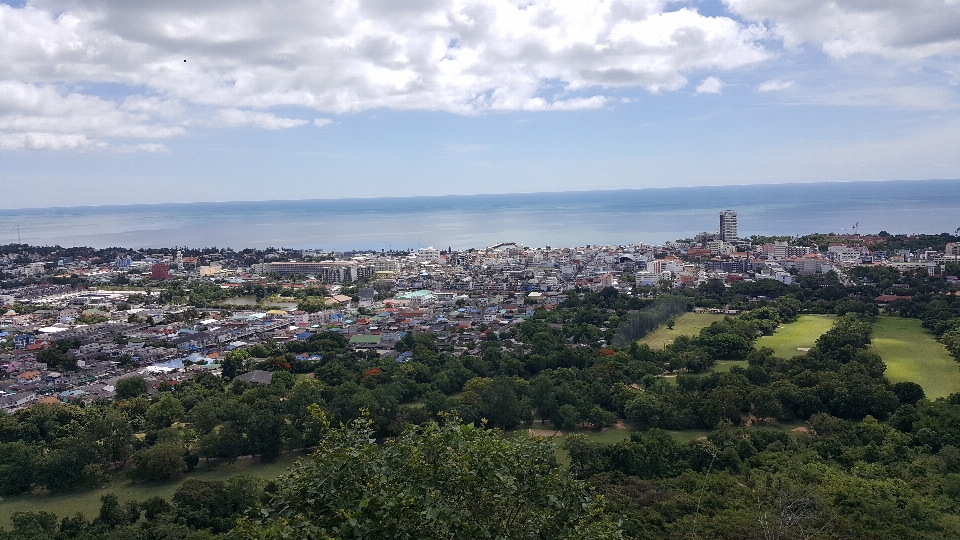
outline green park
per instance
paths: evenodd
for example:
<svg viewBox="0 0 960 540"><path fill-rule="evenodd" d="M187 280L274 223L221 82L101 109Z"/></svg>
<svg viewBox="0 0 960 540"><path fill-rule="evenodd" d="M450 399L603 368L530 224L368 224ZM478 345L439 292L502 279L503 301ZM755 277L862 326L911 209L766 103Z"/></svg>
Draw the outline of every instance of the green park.
<svg viewBox="0 0 960 540"><path fill-rule="evenodd" d="M101 506L101 496L115 494L121 504L130 500L142 501L157 496L170 499L179 488L189 479L208 481L225 481L234 475L247 474L266 480L271 480L282 474L298 459L303 456L304 452L288 452L271 462L263 462L259 460L241 459L233 463L221 463L211 468L201 464L193 471L175 481L163 482L137 482L128 477L127 470L113 473L109 484L101 488L93 490L52 494L44 493L37 493L3 497L0 507L0 527L9 527L12 515L17 512L49 512L62 516L71 516L81 513L87 516L96 516Z"/></svg>
<svg viewBox="0 0 960 540"><path fill-rule="evenodd" d="M836 320L836 315L800 315L795 322L782 325L778 327L773 335L763 336L756 341L756 348L766 347L773 350L775 355L780 358L790 358L804 353L804 350L813 347L820 336L832 327Z"/></svg>
<svg viewBox="0 0 960 540"><path fill-rule="evenodd" d="M675 498L693 509L708 484L727 490L708 503L738 514L757 500L748 483L759 460L812 456L831 474L830 489L869 498L883 488L877 480L859 478L834 452L849 446L866 460L882 437L882 456L897 456L898 466L924 491L908 494L930 508L960 494L960 469L931 445L907 443L924 438L944 449L959 436L960 406L924 401L917 385L893 385L889 382L916 381L933 400L960 390L960 368L919 318L875 317L876 305L847 299L830 309L839 315L801 314L803 309L825 311L822 305L786 298L745 306L734 316L686 312L690 302L677 294L649 300L609 291L570 296L567 302L487 337L474 351L458 352L429 333L405 334L395 347L414 358L406 363L351 348L343 335L323 331L304 340L231 351L224 360L225 370L274 369L269 385L202 375L150 397L144 380L133 376L118 383L116 402L31 408L6 418L1 431L25 439L0 443L4 500L0 504L0 527L15 527L14 540L54 537L25 535L29 528L82 528L88 538L119 538L136 530L153 535L173 524L183 528L178 539L209 527L215 538L264 538L288 518L273 512L277 501L312 515L297 528L328 519L308 507L299 487L347 470L343 486L384 482L365 517L368 530L379 530L393 493L414 493L425 482L439 482L454 493L478 489L470 501L502 485L472 481L486 475L508 478L536 465L548 488L522 497L565 496L570 508L581 508L585 487L571 479L586 480L610 502L612 515L629 519L636 538L685 537L690 524L682 514L671 517L672 537L650 524L647 507L633 507L637 488L676 491L656 512L668 516ZM456 448L484 458L469 466L480 471L449 484L442 463L463 457L447 453ZM845 524L840 538L862 537L866 515L848 520L838 512L822 519ZM336 487L320 493L330 508L354 508L353 491ZM929 472L956 466L958 483L943 497ZM268 484L301 456L284 450L318 446L310 465L295 466L293 475ZM875 529L887 528L923 513L887 516L887 508ZM784 471L777 479L821 487L822 478L793 479ZM263 505L256 521L241 519L249 506ZM710 518L719 532L728 526L719 513ZM827 493L817 503L828 509L835 496ZM235 501L226 511L217 510L228 495ZM538 517L545 506L538 502L527 507ZM410 456L442 456L432 464ZM403 526L419 526L419 510ZM366 476L371 470L393 470L389 475ZM113 472L117 462L129 464L125 471ZM456 512L473 515L468 502ZM774 354L753 354L756 348L769 348ZM592 346L602 336L611 346ZM846 478L864 487L847 489ZM360 456L362 467L345 467ZM876 355L886 362L886 378Z"/></svg>
<svg viewBox="0 0 960 540"><path fill-rule="evenodd" d="M932 400L960 392L960 366L950 355L944 346L935 339L926 329L922 328L920 320L894 317L880 317L873 327L873 332L871 349L881 356L887 367L885 374L892 383L907 381L918 383L923 388L927 398Z"/></svg>
<svg viewBox="0 0 960 540"><path fill-rule="evenodd" d="M873 326L871 350L877 353L887 365L886 376L893 383L907 381L917 383L923 388L928 399L934 400L960 391L960 367L943 345L921 326L921 320L886 316L879 316ZM773 334L759 338L755 344L756 348L766 347L772 349L776 357L788 359L801 354L815 345L818 338L832 327L837 319L836 315L805 314L797 317L795 321L779 326ZM640 340L655 349L663 348L679 336L694 336L703 328L715 321L724 319L722 315L703 313L687 313L676 319L671 329L664 324ZM735 366L746 367L745 360L720 360L708 372L724 372Z"/></svg>
<svg viewBox="0 0 960 540"><path fill-rule="evenodd" d="M672 342L677 336L692 336L697 334L701 329L706 327L715 322L723 319L724 315L708 313L685 313L676 319L671 327L666 324L662 325L642 338L640 342L645 343L653 349L662 349L668 344Z"/></svg>

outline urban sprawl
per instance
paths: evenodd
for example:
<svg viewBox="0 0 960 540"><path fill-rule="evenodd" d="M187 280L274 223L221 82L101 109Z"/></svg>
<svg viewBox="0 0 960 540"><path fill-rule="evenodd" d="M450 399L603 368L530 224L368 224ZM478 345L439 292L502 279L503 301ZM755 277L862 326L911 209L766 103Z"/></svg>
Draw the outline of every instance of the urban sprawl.
<svg viewBox="0 0 960 540"><path fill-rule="evenodd" d="M458 353L475 353L487 332L522 322L540 309L552 310L573 291L613 289L629 295L652 295L659 289L698 287L711 281L729 286L736 281L776 280L789 285L799 276L834 273L848 285L847 271L855 266L878 265L937 274L960 259L960 243L947 243L945 250L873 250L887 235L816 235L819 242L757 237L738 238L736 212L724 210L716 233L700 233L696 238L656 245L529 247L510 242L479 249L460 250L429 248L398 252L323 252L315 250L158 249L150 250L33 247L16 243L4 247L0 267L8 287L0 291L0 408L9 412L39 403L81 402L114 398L117 380L136 373L146 378L149 394L204 373L221 374L222 360L230 351L268 342L279 343L307 339L319 332L336 332L347 338L352 348L405 361L411 353L399 353L394 346L407 334L428 332ZM254 384L270 381L271 372L256 370L238 376ZM897 294L875 298L879 305L897 300Z"/></svg>

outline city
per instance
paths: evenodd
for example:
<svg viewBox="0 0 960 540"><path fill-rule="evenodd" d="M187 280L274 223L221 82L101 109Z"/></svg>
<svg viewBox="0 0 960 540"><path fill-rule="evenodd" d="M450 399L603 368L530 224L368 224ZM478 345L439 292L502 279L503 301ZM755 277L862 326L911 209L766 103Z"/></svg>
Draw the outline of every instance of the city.
<svg viewBox="0 0 960 540"><path fill-rule="evenodd" d="M474 353L489 331L504 329L532 317L538 308L553 310L569 291L597 291L610 287L626 295L654 295L654 291L698 287L710 282L774 280L790 286L798 276L834 273L849 284L846 269L877 265L901 271L920 270L931 275L942 274L946 264L960 262L960 242L947 243L943 250L872 250L887 235L819 235L804 242L738 238L736 211L720 212L718 231L662 245L598 246L530 248L512 243L459 251L425 248L403 253L324 253L313 250L201 250L185 257L180 249L148 251L82 250L90 255L63 255L77 250L5 246L0 271L9 277L0 297L5 311L0 318L0 335L4 348L0 360L0 409L12 411L37 403L80 402L114 398L117 380L129 374L142 374L150 384L151 394L163 385L175 384L203 372L221 374L220 360L232 350L258 344L305 340L317 332L334 331L348 339L351 347L403 360L393 347L407 333L430 333L458 354ZM45 352L65 343L79 345L61 352L66 356L58 365L47 365ZM886 293L875 298L880 306L904 297ZM724 305L712 311L736 314ZM947 275L946 282L957 284L957 276ZM40 283L17 286L18 280ZM164 286L177 282L174 293Z"/></svg>
<svg viewBox="0 0 960 540"><path fill-rule="evenodd" d="M960 536L960 1L764 0L319 0L200 2L0 0L0 417L0 540L473 540L951 540Z"/></svg>

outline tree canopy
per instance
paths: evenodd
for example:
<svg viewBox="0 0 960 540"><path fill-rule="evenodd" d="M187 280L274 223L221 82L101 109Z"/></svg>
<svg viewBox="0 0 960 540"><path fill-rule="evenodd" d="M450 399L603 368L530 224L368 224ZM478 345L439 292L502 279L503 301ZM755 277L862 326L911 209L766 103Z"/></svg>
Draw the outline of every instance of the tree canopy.
<svg viewBox="0 0 960 540"><path fill-rule="evenodd" d="M453 419L408 428L403 434L381 445L374 442L370 419L363 416L348 424L328 430L311 458L301 461L277 482L277 489L269 503L261 509L262 520L243 520L235 532L244 539L315 538L497 538L510 539L557 538L597 539L621 537L615 523L603 513L600 498L557 466L552 444L542 439L504 438L499 431L459 423ZM313 412L323 422L322 414L316 407Z"/></svg>

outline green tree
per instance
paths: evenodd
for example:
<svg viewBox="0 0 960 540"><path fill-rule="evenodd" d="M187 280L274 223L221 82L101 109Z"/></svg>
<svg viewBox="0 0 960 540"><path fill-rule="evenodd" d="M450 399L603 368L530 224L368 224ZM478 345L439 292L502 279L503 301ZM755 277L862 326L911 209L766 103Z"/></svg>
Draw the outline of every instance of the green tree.
<svg viewBox="0 0 960 540"><path fill-rule="evenodd" d="M98 515L94 521L94 525L99 525L111 529L121 527L139 518L140 513L138 508L136 518L133 518L128 508L124 508L119 502L118 498L115 494L112 493L101 496L101 506Z"/></svg>
<svg viewBox="0 0 960 540"><path fill-rule="evenodd" d="M404 434L382 445L372 442L371 422L363 417L345 427L330 430L310 459L300 462L278 481L277 491L268 505L260 509L262 520L243 519L233 534L242 539L316 538L576 538L581 539L620 538L616 525L603 513L599 498L556 466L552 445L544 440L502 437L499 432L451 422L439 426L436 422L410 428Z"/></svg>
<svg viewBox="0 0 960 540"><path fill-rule="evenodd" d="M121 410L113 408L99 408L87 414L88 420L85 430L96 442L100 455L108 462L114 463L116 469L121 469L133 453L134 433L127 415Z"/></svg>
<svg viewBox="0 0 960 540"><path fill-rule="evenodd" d="M39 511L41 512L14 512L10 519L13 529L11 537L18 539L46 539L55 537L57 528L57 517L54 513Z"/></svg>
<svg viewBox="0 0 960 540"><path fill-rule="evenodd" d="M140 451L134 456L135 467L133 472L136 478L148 481L164 481L179 478L187 469L185 458L186 450L179 442L163 442Z"/></svg>
<svg viewBox="0 0 960 540"><path fill-rule="evenodd" d="M516 394L516 384L513 380L503 377L498 377L479 391L482 400L481 415L488 420L488 425L506 430L514 429L521 423L522 405Z"/></svg>
<svg viewBox="0 0 960 540"><path fill-rule="evenodd" d="M222 376L226 379L232 379L244 368L245 364L251 357L251 353L244 349L236 349L229 352L223 360L222 363Z"/></svg>
<svg viewBox="0 0 960 540"><path fill-rule="evenodd" d="M87 437L63 437L55 441L54 448L47 452L38 478L39 482L52 491L65 491L85 485L89 487L99 487L106 479L101 466L102 458L98 454L98 449L96 443Z"/></svg>
<svg viewBox="0 0 960 540"><path fill-rule="evenodd" d="M642 429L646 429L661 426L667 409L664 403L656 396L648 392L641 392L625 404L625 415L634 421L636 425Z"/></svg>
<svg viewBox="0 0 960 540"><path fill-rule="evenodd" d="M151 405L145 414L146 420L156 428L162 428L169 427L184 416L184 408L180 400L170 394L164 394L160 399Z"/></svg>
<svg viewBox="0 0 960 540"><path fill-rule="evenodd" d="M172 500L175 506L178 517L192 528L197 529L211 529L217 532L223 532L233 526L233 522L230 518L230 508L225 499L224 482L213 480L201 480L189 477L174 494Z"/></svg>
<svg viewBox="0 0 960 540"><path fill-rule="evenodd" d="M609 427L615 424L617 420L617 416L616 414L606 410L598 405L594 405L588 412L585 419L586 423L593 425L596 429L601 429Z"/></svg>
<svg viewBox="0 0 960 540"><path fill-rule="evenodd" d="M200 440L200 454L208 459L213 458L227 459L231 463L235 462L238 457L243 454L245 446L243 434L237 427L235 422L227 421L222 424L216 429L209 433Z"/></svg>
<svg viewBox="0 0 960 540"><path fill-rule="evenodd" d="M576 407L570 404L565 404L557 409L554 417L551 417L550 421L557 429L564 430L570 430L574 429L581 419Z"/></svg>
<svg viewBox="0 0 960 540"><path fill-rule="evenodd" d="M131 376L119 379L116 384L116 398L122 400L144 395L148 394L146 381L142 377L136 376Z"/></svg>
<svg viewBox="0 0 960 540"><path fill-rule="evenodd" d="M38 473L38 468L41 458L39 449L32 445L19 441L0 444L0 495L14 495L29 490Z"/></svg>
<svg viewBox="0 0 960 540"><path fill-rule="evenodd" d="M556 399L553 385L548 377L542 376L534 379L531 384L531 404L536 410L539 417L543 420L554 417L557 413L559 406Z"/></svg>

